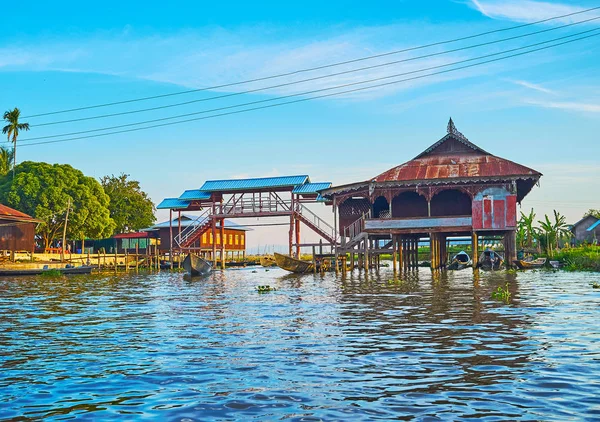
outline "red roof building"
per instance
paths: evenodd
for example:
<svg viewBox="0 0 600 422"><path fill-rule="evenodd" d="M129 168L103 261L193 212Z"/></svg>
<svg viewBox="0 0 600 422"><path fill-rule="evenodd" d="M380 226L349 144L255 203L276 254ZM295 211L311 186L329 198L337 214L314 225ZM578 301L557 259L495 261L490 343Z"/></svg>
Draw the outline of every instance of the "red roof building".
<svg viewBox="0 0 600 422"><path fill-rule="evenodd" d="M516 254L514 250L514 235L516 228L517 206L543 175L535 170L489 153L472 143L458 131L450 118L446 135L413 159L380 174L369 180L331 188L320 191L323 198L332 202L339 223L337 227L342 239L342 251L364 244L364 239L389 240L391 245L396 245L396 240L403 242L425 237L441 242L449 235L489 235L504 236L508 262ZM438 263L441 268L447 259L443 256Z"/></svg>
<svg viewBox="0 0 600 422"><path fill-rule="evenodd" d="M2 204L0 204L0 251L8 251L12 252L21 251L33 252L35 248L35 230L38 220L26 214Z"/></svg>

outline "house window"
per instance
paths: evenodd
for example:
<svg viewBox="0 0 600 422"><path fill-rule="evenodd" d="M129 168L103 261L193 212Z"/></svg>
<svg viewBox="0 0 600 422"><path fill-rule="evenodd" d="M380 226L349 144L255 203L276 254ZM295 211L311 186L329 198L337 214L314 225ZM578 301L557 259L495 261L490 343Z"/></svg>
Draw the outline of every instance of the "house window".
<svg viewBox="0 0 600 422"><path fill-rule="evenodd" d="M207 237L207 233L204 233L202 236L202 244L206 244Z"/></svg>
<svg viewBox="0 0 600 422"><path fill-rule="evenodd" d="M235 237L235 244L236 246L239 245L239 235L236 234Z"/></svg>
<svg viewBox="0 0 600 422"><path fill-rule="evenodd" d="M229 245L233 245L233 235L231 234L229 234Z"/></svg>
<svg viewBox="0 0 600 422"><path fill-rule="evenodd" d="M220 233L217 233L216 236L216 244L221 244L221 238Z"/></svg>
<svg viewBox="0 0 600 422"><path fill-rule="evenodd" d="M244 233L241 237L241 245L243 246L245 242L245 235Z"/></svg>
<svg viewBox="0 0 600 422"><path fill-rule="evenodd" d="M209 244L212 245L213 243L213 235L211 232L209 235Z"/></svg>

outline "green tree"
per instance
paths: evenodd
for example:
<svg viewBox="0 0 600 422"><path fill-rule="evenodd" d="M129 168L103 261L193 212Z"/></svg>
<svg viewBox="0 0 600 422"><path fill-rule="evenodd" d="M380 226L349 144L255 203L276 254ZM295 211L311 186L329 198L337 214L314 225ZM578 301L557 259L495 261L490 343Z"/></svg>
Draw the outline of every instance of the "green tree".
<svg viewBox="0 0 600 422"><path fill-rule="evenodd" d="M570 231L566 222L566 217L555 210L553 212L554 222L546 214L544 220L538 221L544 236L546 251L551 258L553 255L553 251L559 249L561 240L570 236Z"/></svg>
<svg viewBox="0 0 600 422"><path fill-rule="evenodd" d="M28 123L19 123L20 111L17 107L12 110L9 110L4 113L3 118L7 124L3 128L1 133L6 134L9 142L13 142L13 178L15 174L16 160L16 153L17 139L20 131L28 131L30 128Z"/></svg>
<svg viewBox="0 0 600 422"><path fill-rule="evenodd" d="M600 209L590 209L584 214L583 218L584 218L591 215L599 219L600 219Z"/></svg>
<svg viewBox="0 0 600 422"><path fill-rule="evenodd" d="M156 220L154 214L155 208L153 203L146 193L140 189L140 182L128 179L129 175L125 174L118 175L104 176L100 180L105 192L110 198L109 208L111 217L115 223L115 233L121 233L131 231L136 231L151 226Z"/></svg>
<svg viewBox="0 0 600 422"><path fill-rule="evenodd" d="M67 228L67 236L72 239L80 239L85 237L100 238L111 236L115 226L108 209L109 199L99 182L93 178L85 176L82 172L68 165L52 164L25 161L16 166L14 178L6 176L0 178L0 201L14 208L31 215L43 222L38 225L37 233L42 237L45 247L48 247L51 241L61 236L68 204L70 198L71 206Z"/></svg>
<svg viewBox="0 0 600 422"><path fill-rule="evenodd" d="M10 172L13 167L13 150L0 146L0 176L4 176Z"/></svg>

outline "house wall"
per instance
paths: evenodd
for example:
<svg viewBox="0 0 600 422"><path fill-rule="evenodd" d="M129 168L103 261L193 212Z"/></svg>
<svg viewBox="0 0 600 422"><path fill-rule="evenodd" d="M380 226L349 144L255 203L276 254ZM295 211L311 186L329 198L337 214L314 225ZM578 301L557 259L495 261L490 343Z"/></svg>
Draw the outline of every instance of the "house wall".
<svg viewBox="0 0 600 422"><path fill-rule="evenodd" d="M34 250L35 244L34 240L36 223L19 223L9 220L0 219L0 250L19 251L26 251L30 252Z"/></svg>
<svg viewBox="0 0 600 422"><path fill-rule="evenodd" d="M594 238L594 232L596 239L600 239L600 227L596 227L596 229L592 232L588 232L587 229L596 222L599 220L595 217L591 216L588 216L581 220L573 227L572 231L575 239L578 244L585 241L592 242Z"/></svg>
<svg viewBox="0 0 600 422"><path fill-rule="evenodd" d="M225 240L224 245L226 250L243 251L246 247L246 231L233 229L229 228L225 228ZM217 228L216 239L213 239L210 227L201 237L199 242L197 242L191 246L193 248L212 249L213 241L216 240L217 249L221 248L222 241L219 228ZM168 251L170 248L170 229L168 228L160 228L159 231L160 244L159 249L162 251ZM179 234L178 226L173 226L173 238ZM182 232L184 229L182 226Z"/></svg>
<svg viewBox="0 0 600 422"><path fill-rule="evenodd" d="M476 194L472 203L473 230L511 230L516 229L516 223L517 205L516 195L512 194L503 188L497 187L488 188Z"/></svg>

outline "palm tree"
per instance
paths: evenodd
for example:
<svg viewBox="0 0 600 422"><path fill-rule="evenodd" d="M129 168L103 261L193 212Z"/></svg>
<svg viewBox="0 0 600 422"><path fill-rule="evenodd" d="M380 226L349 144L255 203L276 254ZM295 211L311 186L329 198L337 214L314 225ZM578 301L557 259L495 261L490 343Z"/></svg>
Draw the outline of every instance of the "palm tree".
<svg viewBox="0 0 600 422"><path fill-rule="evenodd" d="M0 176L4 176L10 172L13 165L13 150L8 148L2 147L0 145Z"/></svg>
<svg viewBox="0 0 600 422"><path fill-rule="evenodd" d="M556 234L556 239L555 237L556 244L556 248L559 249L559 241L565 238L569 238L571 234L569 227L566 222L566 217L555 210L554 211L554 230Z"/></svg>
<svg viewBox="0 0 600 422"><path fill-rule="evenodd" d="M533 226L536 215L532 208L528 216L521 212L521 217L518 223L520 229L522 229L524 233L524 242L529 249L533 246L533 241L535 237L536 233L535 227Z"/></svg>
<svg viewBox="0 0 600 422"><path fill-rule="evenodd" d="M28 131L30 127L28 123L19 123L20 111L17 107L12 110L6 111L3 116L3 118L8 124L2 128L2 134L6 134L9 142L13 141L13 178L14 178L16 163L16 148L18 135L21 130Z"/></svg>

